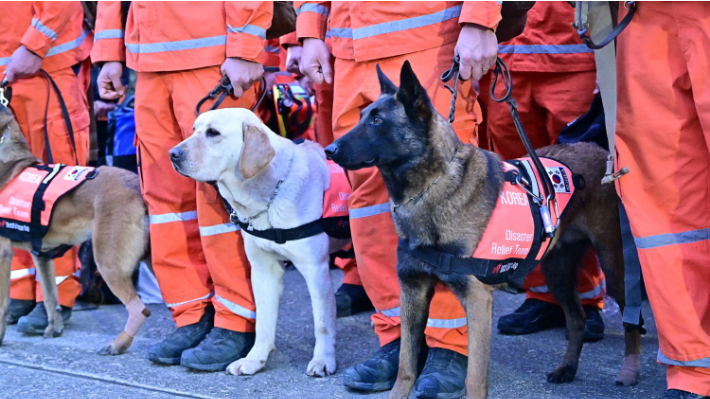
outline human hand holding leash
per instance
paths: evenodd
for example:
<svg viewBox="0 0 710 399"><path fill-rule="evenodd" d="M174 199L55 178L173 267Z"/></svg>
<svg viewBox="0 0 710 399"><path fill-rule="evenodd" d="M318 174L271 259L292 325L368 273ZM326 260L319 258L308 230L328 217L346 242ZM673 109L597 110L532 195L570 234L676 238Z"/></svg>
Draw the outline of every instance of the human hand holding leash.
<svg viewBox="0 0 710 399"><path fill-rule="evenodd" d="M6 83L12 83L19 79L27 78L37 74L41 67L42 62L42 58L31 52L22 44L12 55L4 73Z"/></svg>
<svg viewBox="0 0 710 399"><path fill-rule="evenodd" d="M243 96L244 92L250 88L255 83L261 79L264 73L264 69L262 65L258 63L238 58L227 58L220 68L222 75L228 77L233 87L233 95L239 98Z"/></svg>
<svg viewBox="0 0 710 399"><path fill-rule="evenodd" d="M460 56L460 77L463 81L470 79L477 81L491 69L494 67L497 55L498 45L495 32L487 28L473 24L465 24L460 34L455 49L455 55Z"/></svg>
<svg viewBox="0 0 710 399"><path fill-rule="evenodd" d="M330 52L324 41L316 38L307 38L302 41L304 42L300 66L300 72L307 76L316 84L321 84L324 82L333 83L333 71L330 62Z"/></svg>
<svg viewBox="0 0 710 399"><path fill-rule="evenodd" d="M101 70L97 79L97 84L99 92L99 96L103 99L111 100L118 99L126 93L126 87L121 82L121 77L123 73L123 66L121 62L106 62L101 69Z"/></svg>

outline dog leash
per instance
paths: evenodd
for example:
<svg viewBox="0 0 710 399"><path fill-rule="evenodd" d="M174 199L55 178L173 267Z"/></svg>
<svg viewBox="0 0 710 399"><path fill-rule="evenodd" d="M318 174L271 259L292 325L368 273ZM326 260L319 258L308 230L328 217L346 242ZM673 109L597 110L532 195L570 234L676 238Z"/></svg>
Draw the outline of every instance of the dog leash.
<svg viewBox="0 0 710 399"><path fill-rule="evenodd" d="M543 184L544 196L533 199L540 204L540 211L546 235L552 239L559 224L560 214L553 184L544 166L535 151L520 119L517 102L512 96L513 85L510 71L503 60L497 57L495 67L493 71L493 80L490 93L491 98L498 103L504 102L508 104L513 121L519 136L534 165ZM453 123L455 115L455 102L457 98L457 87L460 76L460 59L458 55L453 58L452 67L441 75L441 80L445 83L455 77L453 88L448 85L444 85L452 94L452 99L449 116L449 123ZM499 77L505 89L504 95L498 99L494 93ZM553 208L557 216L557 225L553 225L549 208Z"/></svg>
<svg viewBox="0 0 710 399"><path fill-rule="evenodd" d="M587 20L587 16L590 4L586 1L577 1L575 6L576 10L576 21L573 23L573 27L577 29L577 33L582 41L585 43L588 48L596 50L603 48L615 39L630 23L635 13L636 9L635 1L625 1L624 6L628 9L628 13L622 21L618 23L616 27L611 31L609 35L598 44L593 41L588 32L589 25Z"/></svg>
<svg viewBox="0 0 710 399"><path fill-rule="evenodd" d="M205 96L199 100L196 106L195 111L197 115L201 114L201 108L205 102L211 99L216 99L213 105L208 109L209 111L217 109L225 99L233 90L233 86L228 76L223 76L218 85ZM251 109L251 111L255 111L258 106L262 103L268 90L266 86L266 79L262 76L261 80L262 90L260 97L255 105ZM264 67L264 72L279 72L279 67Z"/></svg>

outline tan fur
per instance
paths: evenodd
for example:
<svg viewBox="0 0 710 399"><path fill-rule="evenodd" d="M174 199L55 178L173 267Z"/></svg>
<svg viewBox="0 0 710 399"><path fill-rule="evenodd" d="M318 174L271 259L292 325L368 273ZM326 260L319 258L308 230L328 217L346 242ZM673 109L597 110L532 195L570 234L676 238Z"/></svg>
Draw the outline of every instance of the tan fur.
<svg viewBox="0 0 710 399"><path fill-rule="evenodd" d="M244 133L244 145L242 151L242 155L240 159L239 168L241 174L245 179L249 179L255 176L272 161L275 155L275 151L270 144L269 140L265 133L258 127L251 124L245 124L243 129Z"/></svg>
<svg viewBox="0 0 710 399"><path fill-rule="evenodd" d="M55 206L51 227L41 243L44 251L63 245L79 245L92 238L95 261L102 276L114 294L125 304L137 297L131 278L133 270L146 253L148 246L147 211L140 194L139 177L133 173L113 167L100 167L98 175L59 200ZM40 163L39 159L32 155L15 119L8 111L0 112L0 190L29 165ZM54 276L53 260L33 257L42 288L49 324L44 334L46 338L62 334L63 327ZM4 335L7 310L12 248L31 249L31 243L11 241L0 237L0 299L1 303L0 334L0 344ZM114 341L100 350L101 354L120 354L125 352L132 343L132 338L122 332ZM144 307L143 314L148 316L151 312Z"/></svg>

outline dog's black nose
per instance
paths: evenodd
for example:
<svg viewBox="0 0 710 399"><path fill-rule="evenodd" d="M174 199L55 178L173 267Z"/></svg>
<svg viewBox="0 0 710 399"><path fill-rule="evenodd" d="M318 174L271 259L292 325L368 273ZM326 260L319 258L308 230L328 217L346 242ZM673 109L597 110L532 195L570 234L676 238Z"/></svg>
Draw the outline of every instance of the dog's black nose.
<svg viewBox="0 0 710 399"><path fill-rule="evenodd" d="M179 148L175 147L169 151L169 154L172 161L176 161L183 157L183 151Z"/></svg>
<svg viewBox="0 0 710 399"><path fill-rule="evenodd" d="M325 150L326 157L329 159L333 159L332 158L338 151L338 147L336 143L332 143L332 144L326 147Z"/></svg>

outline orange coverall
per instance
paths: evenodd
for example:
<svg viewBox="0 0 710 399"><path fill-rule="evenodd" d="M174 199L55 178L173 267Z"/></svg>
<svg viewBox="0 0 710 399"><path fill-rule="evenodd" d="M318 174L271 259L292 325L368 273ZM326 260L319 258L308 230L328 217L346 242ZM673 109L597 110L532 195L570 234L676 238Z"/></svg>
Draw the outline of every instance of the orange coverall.
<svg viewBox="0 0 710 399"><path fill-rule="evenodd" d="M68 110L76 143L76 155L72 147L56 94L50 88L49 101L47 97L49 83L42 74L26 79L21 79L12 84L13 94L10 106L31 149L32 153L47 162L44 134L45 120L45 110L48 100L47 117L47 132L54 163L68 164L87 164L89 143L89 109L86 94L86 85L73 69L89 57L93 40L92 33L83 29L83 11L80 2L27 2L5 2L0 18L0 75L4 72L13 52L22 45L43 59L41 68L48 72L59 88ZM12 265L10 297L14 299L42 301L41 289L35 278L36 274L34 264L28 252L16 250ZM62 257L54 260L59 302L62 306L73 307L76 297L82 290L75 272L78 268L77 251L75 247Z"/></svg>
<svg viewBox="0 0 710 399"><path fill-rule="evenodd" d="M174 171L169 160L168 150L192 134L196 102L219 83L221 78L220 67L227 57L236 57L260 63L264 48L265 31L271 26L272 4L268 2L214 2L186 3L166 2L131 2L125 32L121 22L121 2L99 2L95 45L91 55L94 62L109 61L126 61L127 66L137 71L136 100L136 116L138 151L143 194L149 210L153 266L165 301L178 327L198 322L210 302L216 308L215 326L233 331L254 332L255 308L250 281L250 270L238 227L232 224L214 188L182 176ZM251 88L241 99L227 98L221 107L252 107L255 102L255 89ZM204 105L205 110L213 104L209 102Z"/></svg>
<svg viewBox="0 0 710 399"><path fill-rule="evenodd" d="M702 395L710 395L710 174L710 90L707 85L710 57L710 5L706 2L636 2L638 9L629 25L617 38L617 74L618 94L617 131L617 168L628 167L630 172L617 181L617 189L627 210L640 259L646 287L658 331L659 344L658 361L667 366L668 389L679 389ZM626 12L624 7L620 7L620 21Z"/></svg>
<svg viewBox="0 0 710 399"><path fill-rule="evenodd" d="M441 73L451 67L455 45L463 23L472 23L495 29L500 19L500 5L495 2L296 2L298 38L324 38L329 30L335 63L333 118L333 134L336 139L347 133L358 122L360 111L379 97L380 89L375 70L376 63L397 84L401 67L405 60L409 60L437 110L447 115L451 101L451 95L439 80ZM372 318L382 346L400 337L399 299L400 289L396 273L396 257L397 237L389 212L389 198L381 176L375 167L347 173L354 191L349 200L351 227L359 272L366 291L378 311ZM425 334L428 346L449 349L467 356L467 330L464 310L453 293L440 283L435 290ZM480 110L470 81L459 85L454 129L463 142L476 144Z"/></svg>
<svg viewBox="0 0 710 399"><path fill-rule="evenodd" d="M515 38L499 45L499 56L508 66L511 72L514 90L513 94L519 106L520 117L534 148L539 148L557 143L558 134L569 123L588 111L594 97L596 74L593 51L583 44L570 24L574 19L574 8L564 2L538 2L528 13L525 31ZM487 133L492 149L506 160L524 156L526 152L516 130L507 104L494 102L490 97L490 75L481 86L487 114ZM583 265L578 274L578 291L583 304L602 308L604 278L594 253L590 252L585 258ZM555 304L539 265L525 280L526 296ZM496 97L502 97L504 93L503 85L499 83L496 88Z"/></svg>

